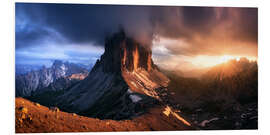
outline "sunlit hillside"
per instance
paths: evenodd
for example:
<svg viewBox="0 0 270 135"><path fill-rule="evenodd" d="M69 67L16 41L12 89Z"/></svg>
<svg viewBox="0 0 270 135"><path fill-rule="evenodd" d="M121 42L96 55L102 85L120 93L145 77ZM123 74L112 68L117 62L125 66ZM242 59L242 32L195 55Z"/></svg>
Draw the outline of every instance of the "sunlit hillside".
<svg viewBox="0 0 270 135"><path fill-rule="evenodd" d="M245 58L242 58L238 60L233 59L217 65L209 69L200 79L196 78L188 78L184 77L168 72L166 73L171 80L169 87L173 94L172 98L176 100L180 107L181 108L189 113L195 110L204 110L202 111L208 115L201 114L201 117L211 117L215 116L224 115L231 120L231 124L239 121L240 115L248 113L250 118L257 115L257 112L249 112L247 108L254 111L257 105L258 87L258 69L256 61L250 61ZM250 124L244 125L240 128L248 128L252 125L256 125L256 121L251 121ZM224 128L231 128L224 125ZM234 114L235 116L230 115Z"/></svg>

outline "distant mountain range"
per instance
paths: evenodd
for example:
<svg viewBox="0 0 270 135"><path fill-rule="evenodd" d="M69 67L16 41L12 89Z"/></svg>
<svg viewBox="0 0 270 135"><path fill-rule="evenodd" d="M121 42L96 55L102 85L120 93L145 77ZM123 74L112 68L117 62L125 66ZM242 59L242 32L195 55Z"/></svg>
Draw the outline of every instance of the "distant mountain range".
<svg viewBox="0 0 270 135"><path fill-rule="evenodd" d="M201 77L203 81L205 83L203 84L208 86L209 93L218 93L216 97L217 98L224 98L224 96L227 98L232 98L242 103L245 102L249 102L249 100L257 101L258 95L258 66L256 61L250 61L246 58L242 57L239 61L235 60L231 60L225 63L223 63L213 67ZM214 89L215 91L212 90Z"/></svg>
<svg viewBox="0 0 270 135"><path fill-rule="evenodd" d="M202 78L210 80L218 80L222 81L223 79L228 78L239 75L239 74L243 73L247 74L256 73L257 69L258 71L257 62L255 61L249 61L247 58L243 57L238 60L238 61L234 59L228 61L212 67L202 76Z"/></svg>
<svg viewBox="0 0 270 135"><path fill-rule="evenodd" d="M78 65L73 63L65 62L59 60L55 60L51 67L47 68L44 66L41 68L37 70L32 70L23 74L16 74L15 80L16 86L16 96L29 96L35 93L39 92L43 89L49 86L53 89L50 90L61 90L67 87L69 83L68 79L69 80L73 79L74 80L78 80L78 78L74 79L75 78L69 78L74 74L82 74L86 76L88 73L87 69L83 68L82 67ZM63 82L60 85L59 82Z"/></svg>
<svg viewBox="0 0 270 135"><path fill-rule="evenodd" d="M206 129L256 129L258 126L258 120L257 122L258 114L258 67L256 61L250 61L244 57L239 60L232 60L212 67L207 71L199 78L184 77L180 74L176 74L170 71L166 71L162 72L165 73L171 81L168 86L169 91L174 94L170 97L179 107L179 109L183 110L188 113L190 118L192 118L194 122L200 125L199 121L208 120L214 118L219 119L215 122L212 122L203 128Z"/></svg>
<svg viewBox="0 0 270 135"><path fill-rule="evenodd" d="M42 69L42 68L46 68L48 66L43 65L39 65L35 64L36 65L24 64L16 64L15 67L15 73L16 75L20 75L25 74L32 71L36 71ZM94 63L87 64L77 63L73 63L71 64L75 64L75 65L88 70L89 71L91 70L94 65ZM60 61L64 63L69 63L71 62L65 61L66 62L59 60L53 60L56 61ZM52 65L54 63L53 61Z"/></svg>
<svg viewBox="0 0 270 135"><path fill-rule="evenodd" d="M16 64L15 69L15 74L18 75L25 74L31 71L33 71L38 70L42 68L42 65L36 65L22 64Z"/></svg>
<svg viewBox="0 0 270 135"><path fill-rule="evenodd" d="M164 73L169 77L171 81L169 85L169 89L176 92L180 95L184 95L183 93L190 94L186 96L198 97L199 95L204 98L211 100L216 99L218 100L225 99L229 100L233 98L234 100L247 99L257 99L258 89L258 67L256 61L250 61L244 57L239 60L230 60L224 63L219 64L215 66L211 67L204 71L200 78L194 77L187 77L181 73L175 73L178 71L168 71L163 69L163 73ZM192 95L196 93L196 96ZM214 95L214 97L210 97Z"/></svg>

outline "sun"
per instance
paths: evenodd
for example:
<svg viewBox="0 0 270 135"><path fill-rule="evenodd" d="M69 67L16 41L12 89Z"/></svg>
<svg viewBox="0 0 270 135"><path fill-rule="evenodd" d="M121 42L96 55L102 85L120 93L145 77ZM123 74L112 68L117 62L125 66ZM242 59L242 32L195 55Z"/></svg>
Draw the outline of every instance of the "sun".
<svg viewBox="0 0 270 135"><path fill-rule="evenodd" d="M224 63L230 60L231 59L233 59L233 57L228 55L223 55L222 57L221 55L220 62L220 63Z"/></svg>
<svg viewBox="0 0 270 135"><path fill-rule="evenodd" d="M239 61L240 58L235 56L228 55L224 55L220 57L219 63L224 63L229 61L230 60L234 59L238 61Z"/></svg>
<svg viewBox="0 0 270 135"><path fill-rule="evenodd" d="M240 61L241 61L241 58L246 58L250 61L257 61L257 58L255 57L246 56L238 55L230 55L227 54L223 55L212 56L206 55L198 55L194 57L186 57L185 60L189 62L193 65L189 65L184 68L189 69L193 67L198 68L203 68L212 67L221 64L226 63L231 60ZM178 58L177 61L179 61ZM168 64L168 62L165 63ZM173 62L176 63L178 62Z"/></svg>

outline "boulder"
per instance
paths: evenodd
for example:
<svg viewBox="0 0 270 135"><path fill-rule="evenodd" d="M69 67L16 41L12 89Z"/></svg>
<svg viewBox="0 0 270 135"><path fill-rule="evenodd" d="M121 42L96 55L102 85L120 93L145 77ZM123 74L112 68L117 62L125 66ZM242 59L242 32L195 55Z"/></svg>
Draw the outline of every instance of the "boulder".
<svg viewBox="0 0 270 135"><path fill-rule="evenodd" d="M60 111L58 107L51 107L48 109L54 112L59 112Z"/></svg>
<svg viewBox="0 0 270 135"><path fill-rule="evenodd" d="M20 107L19 110L20 111L23 113L27 114L28 113L28 109L25 107Z"/></svg>
<svg viewBox="0 0 270 135"><path fill-rule="evenodd" d="M35 103L36 106L39 107L40 107L40 104L39 103Z"/></svg>

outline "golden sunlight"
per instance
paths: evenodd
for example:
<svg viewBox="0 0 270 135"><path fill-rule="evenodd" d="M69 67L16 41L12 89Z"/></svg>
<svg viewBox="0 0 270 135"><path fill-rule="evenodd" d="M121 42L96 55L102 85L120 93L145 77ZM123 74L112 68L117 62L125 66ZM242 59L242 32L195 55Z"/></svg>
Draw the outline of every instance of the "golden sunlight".
<svg viewBox="0 0 270 135"><path fill-rule="evenodd" d="M230 60L234 59L238 61L240 60L240 57L236 56L224 55L222 57L221 55L220 62L220 63L224 63Z"/></svg>
<svg viewBox="0 0 270 135"><path fill-rule="evenodd" d="M245 57L251 61L256 61L257 59L256 57L242 56L225 55L217 56L200 55L197 56L190 59L190 60L193 65L201 67L209 67L217 65L223 63L230 61L228 60L232 60L234 59L238 61L239 61L241 57Z"/></svg>

